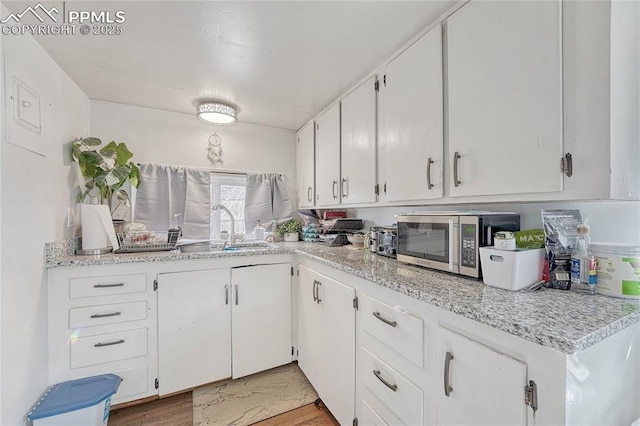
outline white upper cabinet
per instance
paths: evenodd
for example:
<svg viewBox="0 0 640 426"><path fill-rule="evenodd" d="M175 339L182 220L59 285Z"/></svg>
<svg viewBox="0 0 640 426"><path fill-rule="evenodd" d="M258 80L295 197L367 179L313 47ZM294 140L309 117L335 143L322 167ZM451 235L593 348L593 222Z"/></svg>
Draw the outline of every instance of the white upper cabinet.
<svg viewBox="0 0 640 426"><path fill-rule="evenodd" d="M443 131L442 54L441 26L438 25L431 30L388 64L380 81L379 100L379 151L381 200L391 202L433 199L443 197Z"/></svg>
<svg viewBox="0 0 640 426"><path fill-rule="evenodd" d="M371 203L376 201L376 102L375 77L372 77L342 99L341 104L341 161L342 179L341 184L342 204L352 204Z"/></svg>
<svg viewBox="0 0 640 426"><path fill-rule="evenodd" d="M316 169L316 204L320 206L325 206L336 205L340 203L340 103L336 103L316 119L315 123L316 133L315 153Z"/></svg>
<svg viewBox="0 0 640 426"><path fill-rule="evenodd" d="M557 1L534 2L530 1L496 2L471 1L447 19L448 111L448 159L450 163L450 193L451 197L551 192L563 190L563 176L560 165L563 154L562 105L561 3Z"/></svg>
<svg viewBox="0 0 640 426"><path fill-rule="evenodd" d="M314 206L315 194L314 173L314 123L310 122L301 129L296 135L296 165L298 201L298 207L302 208Z"/></svg>

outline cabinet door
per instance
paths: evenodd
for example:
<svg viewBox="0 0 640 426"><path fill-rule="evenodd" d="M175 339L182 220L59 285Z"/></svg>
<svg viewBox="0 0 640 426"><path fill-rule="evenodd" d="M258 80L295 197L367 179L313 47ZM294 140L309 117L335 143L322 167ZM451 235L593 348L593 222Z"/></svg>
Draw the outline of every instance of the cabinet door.
<svg viewBox="0 0 640 426"><path fill-rule="evenodd" d="M298 197L298 207L310 207L314 205L314 200L315 194L314 190L315 186L314 181L315 172L314 167L314 124L311 122L302 128L296 135L296 165Z"/></svg>
<svg viewBox="0 0 640 426"><path fill-rule="evenodd" d="M318 166L316 169L316 205L326 206L340 204L340 104L336 103L330 108L316 119L316 130L315 161Z"/></svg>
<svg viewBox="0 0 640 426"><path fill-rule="evenodd" d="M443 194L443 130L442 58L441 27L438 25L394 59L386 67L380 84L379 101L379 153L381 173L380 181L383 199L387 201L404 201L441 198Z"/></svg>
<svg viewBox="0 0 640 426"><path fill-rule="evenodd" d="M342 204L355 204L376 202L376 197L375 189L376 181L376 93L374 84L377 77L372 77L352 92L345 96L341 102L341 135Z"/></svg>
<svg viewBox="0 0 640 426"><path fill-rule="evenodd" d="M316 284L319 274L303 265L299 265L298 292L298 362L299 366L314 387L322 379L322 360L320 352L320 348L322 343L321 334L323 330L321 312L316 301Z"/></svg>
<svg viewBox="0 0 640 426"><path fill-rule="evenodd" d="M451 167L451 197L561 191L562 187L562 174L560 170L560 159L562 155L562 123L560 1L478 2L472 1L453 14L447 22L449 160Z"/></svg>
<svg viewBox="0 0 640 426"><path fill-rule="evenodd" d="M438 394L438 424L446 425L455 424L493 425L523 425L527 424L526 407L524 400L524 391L527 375L526 364L512 358L445 328L439 326L438 362L442 369L440 377L443 377ZM447 396L444 389L450 385Z"/></svg>
<svg viewBox="0 0 640 426"><path fill-rule="evenodd" d="M232 351L233 379L241 377L288 363L292 361L291 346L291 264L258 265L231 269L231 282L233 287L232 324Z"/></svg>
<svg viewBox="0 0 640 426"><path fill-rule="evenodd" d="M355 416L355 310L353 306L355 290L301 265L300 269L299 342L299 364L325 404L340 424L350 424Z"/></svg>
<svg viewBox="0 0 640 426"><path fill-rule="evenodd" d="M230 269L220 269L158 274L158 306L159 392L160 396L230 377L231 373L231 323L229 290L230 278Z"/></svg>

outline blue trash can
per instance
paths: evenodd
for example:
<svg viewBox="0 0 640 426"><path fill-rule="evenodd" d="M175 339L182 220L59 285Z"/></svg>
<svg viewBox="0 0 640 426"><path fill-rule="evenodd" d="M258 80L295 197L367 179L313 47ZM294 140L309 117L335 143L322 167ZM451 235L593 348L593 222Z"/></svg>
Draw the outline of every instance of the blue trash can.
<svg viewBox="0 0 640 426"><path fill-rule="evenodd" d="M91 426L105 426L108 422L111 398L116 392L122 380L119 376L112 374L105 374L61 383L49 387L43 396L32 408L27 418L35 426L60 426L64 425Z"/></svg>

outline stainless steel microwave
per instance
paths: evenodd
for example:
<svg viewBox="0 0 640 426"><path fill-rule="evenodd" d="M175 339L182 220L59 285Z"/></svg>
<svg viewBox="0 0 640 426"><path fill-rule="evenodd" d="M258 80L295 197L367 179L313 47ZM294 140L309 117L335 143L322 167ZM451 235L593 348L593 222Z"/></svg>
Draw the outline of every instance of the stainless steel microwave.
<svg viewBox="0 0 640 426"><path fill-rule="evenodd" d="M426 213L401 214L396 217L398 227L397 260L403 262L476 278L480 278L482 272L480 264L479 247L493 245L493 235L499 231L520 231L520 215L515 213L471 212L430 212Z"/></svg>

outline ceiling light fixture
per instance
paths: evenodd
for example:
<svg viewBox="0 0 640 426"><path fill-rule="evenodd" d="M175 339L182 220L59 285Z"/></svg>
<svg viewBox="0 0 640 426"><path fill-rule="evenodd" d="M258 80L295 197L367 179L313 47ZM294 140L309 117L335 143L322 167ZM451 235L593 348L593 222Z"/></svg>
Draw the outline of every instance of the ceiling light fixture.
<svg viewBox="0 0 640 426"><path fill-rule="evenodd" d="M214 124L231 125L237 123L237 111L235 107L227 104L215 101L210 101L197 104L196 113L198 119L206 123Z"/></svg>

